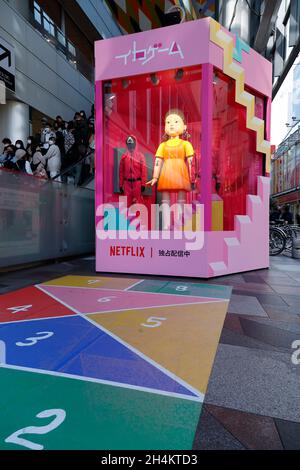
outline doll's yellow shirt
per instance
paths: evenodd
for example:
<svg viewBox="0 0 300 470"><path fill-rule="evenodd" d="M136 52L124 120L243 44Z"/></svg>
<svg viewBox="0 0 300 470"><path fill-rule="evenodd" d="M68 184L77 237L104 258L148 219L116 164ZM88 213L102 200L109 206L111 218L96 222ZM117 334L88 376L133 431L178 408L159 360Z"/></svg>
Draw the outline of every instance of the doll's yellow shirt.
<svg viewBox="0 0 300 470"><path fill-rule="evenodd" d="M174 147L178 146L181 144L183 144L185 156L187 158L194 155L195 152L191 143L178 137L169 140L165 142L162 142L159 146L156 153L156 157L162 158L163 159L166 157L165 146Z"/></svg>

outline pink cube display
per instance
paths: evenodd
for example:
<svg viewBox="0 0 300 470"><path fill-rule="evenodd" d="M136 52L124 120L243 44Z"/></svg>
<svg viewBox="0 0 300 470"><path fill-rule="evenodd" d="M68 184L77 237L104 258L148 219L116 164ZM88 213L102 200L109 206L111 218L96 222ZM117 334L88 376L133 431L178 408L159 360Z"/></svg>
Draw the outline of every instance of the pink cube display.
<svg viewBox="0 0 300 470"><path fill-rule="evenodd" d="M272 79L271 64L242 41L210 17L172 26L96 42L96 271L200 277L205 278L269 267L268 241L270 148L269 140Z"/></svg>

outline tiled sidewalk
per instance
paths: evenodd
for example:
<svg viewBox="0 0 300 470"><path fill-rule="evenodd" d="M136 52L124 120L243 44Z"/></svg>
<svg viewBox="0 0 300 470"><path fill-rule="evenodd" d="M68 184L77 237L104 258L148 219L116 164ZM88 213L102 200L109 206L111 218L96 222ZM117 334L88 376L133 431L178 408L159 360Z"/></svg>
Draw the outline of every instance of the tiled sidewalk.
<svg viewBox="0 0 300 470"><path fill-rule="evenodd" d="M293 350L291 346L293 341L300 338L300 261L281 256L271 259L271 269L262 270L222 277L208 281L198 281L233 286L233 292L220 343L205 402L205 407L194 443L194 449L300 449L300 366L292 365L291 358ZM0 274L0 294L36 283L44 282L58 276L67 274L86 275L94 274L94 258L83 258L70 261L32 268L12 273Z"/></svg>

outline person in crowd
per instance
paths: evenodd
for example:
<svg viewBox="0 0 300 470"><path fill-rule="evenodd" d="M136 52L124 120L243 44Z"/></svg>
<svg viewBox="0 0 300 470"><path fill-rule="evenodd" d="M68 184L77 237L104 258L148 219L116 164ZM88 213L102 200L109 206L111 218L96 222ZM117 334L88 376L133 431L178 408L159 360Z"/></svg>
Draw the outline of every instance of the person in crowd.
<svg viewBox="0 0 300 470"><path fill-rule="evenodd" d="M47 119L48 118L42 118L42 127L40 135L40 141L44 149L48 150L50 146L49 140L53 137L55 138L55 133L52 129Z"/></svg>
<svg viewBox="0 0 300 470"><path fill-rule="evenodd" d="M27 141L26 151L30 158L30 160L32 159L34 148L35 140L33 136L28 136Z"/></svg>
<svg viewBox="0 0 300 470"><path fill-rule="evenodd" d="M94 108L94 104L92 104L91 109L91 113L88 120L89 122L90 120L95 118Z"/></svg>
<svg viewBox="0 0 300 470"><path fill-rule="evenodd" d="M270 222L278 222L281 216L281 211L277 205L278 204L274 203L272 205L271 203L270 218Z"/></svg>
<svg viewBox="0 0 300 470"><path fill-rule="evenodd" d="M8 146L12 144L11 140L10 139L6 137L7 138L3 138L2 142L3 146L3 153L4 151L7 147Z"/></svg>
<svg viewBox="0 0 300 470"><path fill-rule="evenodd" d="M81 110L80 113L80 115L83 121L87 121L87 119L86 114L84 110Z"/></svg>
<svg viewBox="0 0 300 470"><path fill-rule="evenodd" d="M59 147L56 144L56 140L55 136L53 136L49 139L49 143L50 147L45 155L45 159L47 162L47 168L50 175L50 178L54 178L60 173L61 165L61 155ZM56 181L60 181L59 177L58 179L57 177Z"/></svg>
<svg viewBox="0 0 300 470"><path fill-rule="evenodd" d="M287 203L284 207L283 211L281 215L281 220L285 220L284 221L289 224L293 224L294 222L293 215L290 211L290 207Z"/></svg>
<svg viewBox="0 0 300 470"><path fill-rule="evenodd" d="M16 160L15 155L15 147L11 144L10 144L6 146L0 160L1 163L1 167L12 170L15 170L16 168L15 164Z"/></svg>
<svg viewBox="0 0 300 470"><path fill-rule="evenodd" d="M25 149L25 148L24 144L22 140L16 140L15 144L15 148L18 149L26 150Z"/></svg>
<svg viewBox="0 0 300 470"><path fill-rule="evenodd" d="M33 174L29 160L29 156L26 151L25 149L18 149L16 152L16 166L18 170L24 173L31 175L33 175Z"/></svg>
<svg viewBox="0 0 300 470"><path fill-rule="evenodd" d="M34 150L32 160L31 166L33 173L33 175L41 178L48 179L48 175L46 169L46 160L45 156L42 155L40 145L36 145L33 150Z"/></svg>
<svg viewBox="0 0 300 470"><path fill-rule="evenodd" d="M89 121L89 135L88 140L89 168L89 172L90 174L94 174L95 164L95 135L94 118L90 118Z"/></svg>
<svg viewBox="0 0 300 470"><path fill-rule="evenodd" d="M66 129L66 124L62 117L59 115L57 115L55 120L54 125L57 129L58 130L62 132Z"/></svg>

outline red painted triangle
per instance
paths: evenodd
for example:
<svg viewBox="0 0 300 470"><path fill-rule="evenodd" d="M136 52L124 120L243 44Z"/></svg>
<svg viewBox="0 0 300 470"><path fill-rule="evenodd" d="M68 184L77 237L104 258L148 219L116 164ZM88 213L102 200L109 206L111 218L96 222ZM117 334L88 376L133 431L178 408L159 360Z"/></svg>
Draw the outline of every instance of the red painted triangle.
<svg viewBox="0 0 300 470"><path fill-rule="evenodd" d="M68 315L72 315L75 313L36 287L32 286L6 294L5 294L0 297L0 322L6 322L24 320L30 320L36 318L55 317Z"/></svg>

